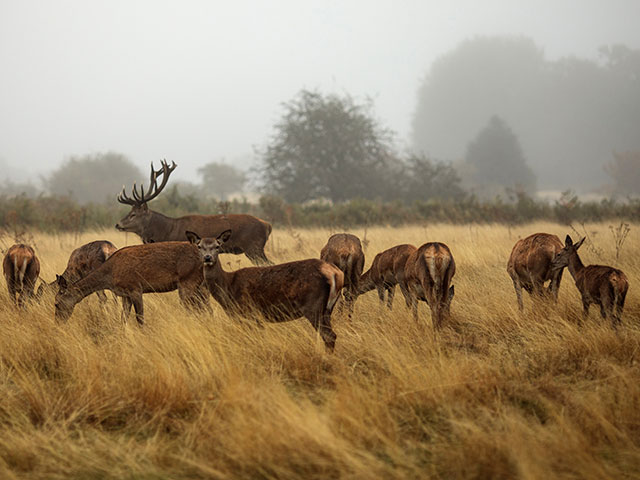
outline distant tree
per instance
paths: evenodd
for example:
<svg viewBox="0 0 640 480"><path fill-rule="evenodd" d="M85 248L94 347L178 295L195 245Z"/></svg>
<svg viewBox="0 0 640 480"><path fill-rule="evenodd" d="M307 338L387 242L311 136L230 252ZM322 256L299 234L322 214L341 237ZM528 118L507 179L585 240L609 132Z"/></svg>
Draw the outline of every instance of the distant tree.
<svg viewBox="0 0 640 480"><path fill-rule="evenodd" d="M517 137L505 122L497 116L493 116L488 123L468 145L464 167L467 168L466 174L470 184L481 193L493 194L498 193L504 193L504 189L515 186L527 192L535 191L536 177L528 166Z"/></svg>
<svg viewBox="0 0 640 480"><path fill-rule="evenodd" d="M450 163L439 161L432 161L424 155L410 154L405 163L404 180L404 186L401 190L405 196L405 200L409 201L433 199L434 198L456 200L462 199L466 194L461 185L461 179L456 170Z"/></svg>
<svg viewBox="0 0 640 480"><path fill-rule="evenodd" d="M604 168L606 172L614 181L616 189L616 193L627 194L636 194L640 193L640 150L620 153L614 151L613 158L610 162L606 164Z"/></svg>
<svg viewBox="0 0 640 480"><path fill-rule="evenodd" d="M79 156L72 156L67 160L44 181L47 188L52 194L63 195L68 195L80 203L99 202L115 198L125 184L128 185L135 181L143 180L143 173L123 154L111 152Z"/></svg>
<svg viewBox="0 0 640 480"><path fill-rule="evenodd" d="M613 148L626 151L640 148L638 133L640 122L640 50L618 45L601 47L599 60L571 57L552 60L545 58L543 49L528 38L505 36L480 36L465 41L433 62L419 90L418 99L413 119L412 146L416 151L426 151L438 158L457 159L463 156L466 142L473 137L491 115L498 114L517 131L530 165L536 172L540 185L550 189L598 186L607 179L602 169L602 159L608 157ZM580 176L574 174L579 168Z"/></svg>
<svg viewBox="0 0 640 480"><path fill-rule="evenodd" d="M261 154L261 165L258 169L262 175L266 193L279 195L291 202L303 202L311 199L326 198L338 202L358 197L363 198L387 197L392 193L388 183L389 175L398 165L398 160L394 157L392 145L393 135L372 116L372 102L357 103L351 96L325 95L312 91L302 90L295 98L284 105L285 112L281 121L275 125L275 132L266 148Z"/></svg>
<svg viewBox="0 0 640 480"><path fill-rule="evenodd" d="M242 191L247 179L245 172L233 166L223 162L211 162L198 169L198 173L202 176L202 183L204 192L208 193L212 193L222 201L226 201L230 194Z"/></svg>

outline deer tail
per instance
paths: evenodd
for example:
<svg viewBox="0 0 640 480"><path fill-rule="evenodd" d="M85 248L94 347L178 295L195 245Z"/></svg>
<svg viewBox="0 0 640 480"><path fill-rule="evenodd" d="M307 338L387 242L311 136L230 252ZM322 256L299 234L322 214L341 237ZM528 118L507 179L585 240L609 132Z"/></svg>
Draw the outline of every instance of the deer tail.
<svg viewBox="0 0 640 480"><path fill-rule="evenodd" d="M327 309L330 313L332 311L339 297L343 284L343 273L339 270L335 269L337 270L331 273L327 277L330 286L328 299L327 302Z"/></svg>

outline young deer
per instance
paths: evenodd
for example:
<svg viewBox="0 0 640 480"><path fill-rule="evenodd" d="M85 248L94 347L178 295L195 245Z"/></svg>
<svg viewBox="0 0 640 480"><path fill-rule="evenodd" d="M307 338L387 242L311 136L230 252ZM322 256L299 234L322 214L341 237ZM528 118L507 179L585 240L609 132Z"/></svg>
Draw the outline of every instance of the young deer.
<svg viewBox="0 0 640 480"><path fill-rule="evenodd" d="M524 310L522 295L523 288L531 295L543 296L549 293L556 302L563 271L563 268L552 268L552 263L563 248L562 242L557 236L545 233L536 233L518 241L513 248L507 264L507 271L513 282L516 293L520 311ZM545 292L544 285L546 281L550 281L547 292Z"/></svg>
<svg viewBox="0 0 640 480"><path fill-rule="evenodd" d="M388 249L376 255L368 271L363 274L360 278L359 287L359 295L377 288L378 295L381 302L385 301L385 291L387 294L387 306L391 311L396 287L399 282L398 273L404 270L404 265L410 254L416 250L415 246L407 244L401 244ZM397 268L393 267L397 264Z"/></svg>
<svg viewBox="0 0 640 480"><path fill-rule="evenodd" d="M98 240L86 244L73 250L70 256L65 270L60 276L56 276L56 280L50 283L41 283L38 289L37 296L42 296L46 291L55 292L59 289L61 278L67 285L77 281L84 277L103 264L117 249L111 242L104 240ZM103 303L108 299L105 294L101 289L95 293Z"/></svg>
<svg viewBox="0 0 640 480"><path fill-rule="evenodd" d="M168 292L177 289L181 300L187 307L199 308L207 304L207 296L203 288L202 262L197 249L187 242L162 242L156 243L137 245L122 248L113 253L103 264L83 278L70 285L62 276L58 278L60 287L55 300L55 316L57 320L67 320L72 313L75 305L91 293L106 289L123 298L123 317L125 320L133 305L139 325L144 325L143 294Z"/></svg>
<svg viewBox="0 0 640 480"><path fill-rule="evenodd" d="M407 304L413 311L414 318L418 321L418 300L424 301L430 306L434 328L439 329L442 325L443 321L449 317L450 307L455 291L451 281L455 273L455 261L448 246L438 242L431 242L423 245L409 255L404 266L404 271L402 277L402 282L407 293Z"/></svg>
<svg viewBox="0 0 640 480"><path fill-rule="evenodd" d="M310 259L269 266L243 268L232 272L223 271L217 257L232 233L228 229L216 238L201 238L193 232L186 232L187 238L199 249L204 272L204 276L211 294L228 314L239 315L261 314L268 322L281 322L306 317L312 325L320 334L328 351L334 351L336 336L331 326L331 313L343 287L344 275L336 266L318 259Z"/></svg>
<svg viewBox="0 0 640 480"><path fill-rule="evenodd" d="M32 247L24 244L15 244L9 248L4 258L3 265L4 274L7 284L9 295L18 307L23 307L26 302L34 298L34 288L40 272L40 263Z"/></svg>
<svg viewBox="0 0 640 480"><path fill-rule="evenodd" d="M614 327L621 323L621 317L628 288L628 279L622 271L609 266L597 265L584 266L577 252L585 238L574 244L571 238L568 234L565 240L565 245L555 258L551 268L560 269L567 267L582 297L583 311L584 318L588 316L590 304L599 304L601 316L605 319L610 318Z"/></svg>
<svg viewBox="0 0 640 480"><path fill-rule="evenodd" d="M351 234L342 233L332 235L328 240L327 244L321 249L320 259L324 261L332 264L339 268L344 274L344 288L343 292L349 316L350 319L353 313L354 304L358 295L360 277L363 271L365 259L361 243L358 237Z"/></svg>

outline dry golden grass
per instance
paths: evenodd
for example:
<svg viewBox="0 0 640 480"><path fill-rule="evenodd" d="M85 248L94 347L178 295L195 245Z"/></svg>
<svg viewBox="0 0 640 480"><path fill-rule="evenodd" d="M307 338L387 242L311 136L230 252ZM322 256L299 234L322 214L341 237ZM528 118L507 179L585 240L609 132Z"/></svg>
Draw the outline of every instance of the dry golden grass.
<svg viewBox="0 0 640 480"><path fill-rule="evenodd" d="M581 251L585 263L615 264L626 272L631 284L621 328L616 332L600 319L595 307L584 326L576 326L582 310L572 278L565 272L558 305L535 304L526 296L525 315L518 314L515 293L504 266L516 238L541 230L564 236L567 228L552 224L536 224L511 229L501 226L437 226L402 228L374 228L367 231L367 266L377 252L396 244L441 240L450 246L457 262L451 327L434 336L427 307L422 303L420 324L414 323L399 291L392 314L380 305L374 291L359 298L353 323L336 313L333 322L338 336L335 354L328 354L306 320L257 328L229 320L214 301L214 314L191 315L180 306L176 293L145 296L147 325L140 330L133 318L123 327L116 304L101 305L94 296L81 302L66 325L55 324L51 298L25 312L16 312L3 286L0 295L0 478L365 478L638 478L640 470L640 302L636 287L640 282L640 226L634 225L617 264L608 225L587 225L599 254L584 246ZM42 275L47 281L63 270L72 249L87 241L106 238L121 246L138 242L135 237L109 231L72 236L36 234L32 241L43 264ZM267 254L279 261L317 256L331 231L321 230L291 232L275 230ZM226 269L249 265L244 257L224 256Z"/></svg>

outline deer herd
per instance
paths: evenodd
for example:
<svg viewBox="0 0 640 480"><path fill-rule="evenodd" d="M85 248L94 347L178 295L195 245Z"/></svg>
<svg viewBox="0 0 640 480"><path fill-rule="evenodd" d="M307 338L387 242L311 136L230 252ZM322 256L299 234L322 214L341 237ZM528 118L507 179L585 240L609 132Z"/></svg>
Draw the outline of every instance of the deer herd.
<svg viewBox="0 0 640 480"><path fill-rule="evenodd" d="M320 252L320 257L274 265L266 257L264 247L271 233L271 224L250 215L193 215L171 218L149 209L147 204L163 190L177 164L162 161L160 170L151 169L149 192L133 184L132 198L123 189L116 200L131 207L131 211L115 226L118 230L137 233L144 243L118 249L106 240L91 242L73 251L64 272L51 283L43 282L35 289L40 272L40 264L33 247L19 243L9 248L4 258L3 269L10 297L20 309L50 292L55 295L55 319L63 322L70 317L76 304L95 291L102 302L108 300L103 290L109 290L122 301L122 317L125 322L133 306L138 324L144 325L143 293L177 291L182 305L193 310L210 309L209 296L213 297L228 315L243 317L250 315L261 321L282 322L305 317L320 335L328 351L333 351L337 337L331 326L332 311L341 296L350 319L357 297L376 288L380 301L392 309L396 286L400 287L407 306L418 321L418 301L426 302L430 308L433 326L437 331L447 322L455 291L452 281L457 268L451 250L444 243L430 242L417 247L407 244L398 245L377 254L368 270L364 272L365 258L361 242L356 236L345 233L332 235ZM585 238L575 243L568 234L563 244L556 235L537 233L518 241L513 248L507 264L507 271L513 282L520 312L523 308L522 289L537 297L549 297L556 302L564 267L568 268L582 297L583 313L586 318L591 304L599 305L602 318L611 321L615 328L620 322L628 287L627 277L622 271L608 266L594 265L584 266L577 252ZM256 266L231 271L224 270L219 259L220 253L245 254Z"/></svg>

